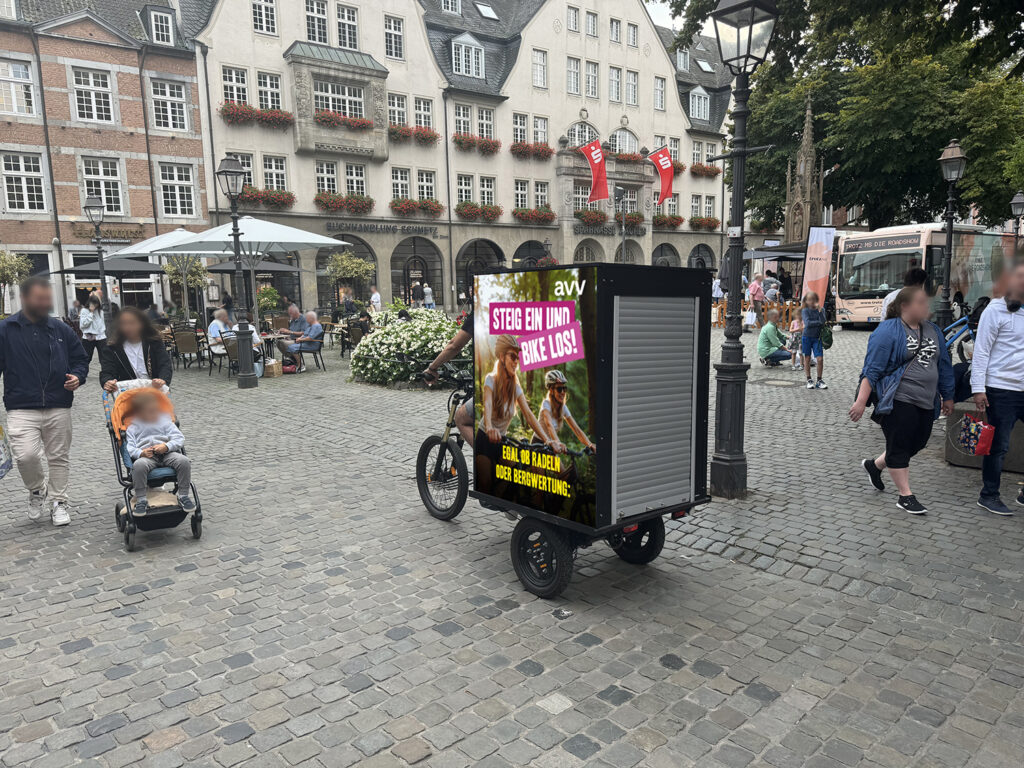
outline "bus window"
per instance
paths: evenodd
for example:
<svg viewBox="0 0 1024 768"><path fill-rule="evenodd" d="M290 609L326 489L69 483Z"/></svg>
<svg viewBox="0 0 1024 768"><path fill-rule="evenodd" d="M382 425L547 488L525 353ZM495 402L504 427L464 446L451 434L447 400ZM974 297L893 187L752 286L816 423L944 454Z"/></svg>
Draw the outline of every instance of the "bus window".
<svg viewBox="0 0 1024 768"><path fill-rule="evenodd" d="M919 266L921 262L920 251L915 249L894 252L872 251L845 253L841 255L840 262L838 292L843 299L861 299L882 298L891 291L902 286L905 273L911 268Z"/></svg>
<svg viewBox="0 0 1024 768"><path fill-rule="evenodd" d="M939 288L943 283L943 262L944 248L941 246L927 246L925 269L928 274L928 282L926 285L927 292L933 297L937 294Z"/></svg>

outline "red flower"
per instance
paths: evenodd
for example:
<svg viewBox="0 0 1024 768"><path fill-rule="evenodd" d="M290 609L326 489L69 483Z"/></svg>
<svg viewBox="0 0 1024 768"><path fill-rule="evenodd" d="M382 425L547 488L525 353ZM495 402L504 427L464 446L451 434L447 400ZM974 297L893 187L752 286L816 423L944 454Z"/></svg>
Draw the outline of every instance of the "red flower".
<svg viewBox="0 0 1024 768"><path fill-rule="evenodd" d="M538 224L550 224L555 220L556 216L549 206L542 206L538 208L516 208L512 210L512 216L523 223Z"/></svg>
<svg viewBox="0 0 1024 768"><path fill-rule="evenodd" d="M394 198L389 205L391 211L400 216L406 217L415 215L420 211L416 201L410 198Z"/></svg>
<svg viewBox="0 0 1024 768"><path fill-rule="evenodd" d="M685 171L686 166L681 162L677 160L672 161L673 171L673 175L677 176L681 174Z"/></svg>
<svg viewBox="0 0 1024 768"><path fill-rule="evenodd" d="M229 124L245 124L258 120L259 110L247 104L228 101L220 105L219 112L222 118Z"/></svg>
<svg viewBox="0 0 1024 768"><path fill-rule="evenodd" d="M533 156L533 145L525 141L518 141L512 143L509 148L510 153L516 157L522 159L528 159Z"/></svg>
<svg viewBox="0 0 1024 768"><path fill-rule="evenodd" d="M413 129L406 125L397 125L393 124L389 126L389 136L391 140L397 143L403 143L412 139L413 135Z"/></svg>
<svg viewBox="0 0 1024 768"><path fill-rule="evenodd" d="M643 223L645 219L643 214L638 212L627 212L625 216L626 227L636 227ZM622 212L616 212L614 218L617 223L621 223L622 219Z"/></svg>
<svg viewBox="0 0 1024 768"><path fill-rule="evenodd" d="M282 129L289 127L294 124L295 119L292 113L284 110L276 109L267 109L258 111L257 119L261 124Z"/></svg>
<svg viewBox="0 0 1024 768"><path fill-rule="evenodd" d="M554 154L555 150L545 142L537 142L532 145L532 153L535 158L543 160L547 160Z"/></svg>
<svg viewBox="0 0 1024 768"><path fill-rule="evenodd" d="M480 208L480 213L481 217L484 221L491 222L495 221L501 217L503 213L503 208L499 205L482 205Z"/></svg>
<svg viewBox="0 0 1024 768"><path fill-rule="evenodd" d="M373 121L367 118L353 117L349 117L337 112L329 110L317 110L314 116L314 120L320 125L333 128L344 127L353 130L369 130L373 128Z"/></svg>
<svg viewBox="0 0 1024 768"><path fill-rule="evenodd" d="M279 209L292 207L295 202L295 195L291 192L280 190L276 190L264 189L262 195L262 202L264 206Z"/></svg>
<svg viewBox="0 0 1024 768"><path fill-rule="evenodd" d="M422 198L417 201L417 206L421 212L432 218L437 218L443 213L444 207L440 202L433 198Z"/></svg>
<svg viewBox="0 0 1024 768"><path fill-rule="evenodd" d="M487 156L493 155L500 151L501 145L501 141L496 139L481 137L477 137L477 147L480 153L481 154Z"/></svg>
<svg viewBox="0 0 1024 768"><path fill-rule="evenodd" d="M459 149L463 151L471 151L476 148L478 141L478 137L472 134L462 133L456 133L452 135L452 141L456 146Z"/></svg>
<svg viewBox="0 0 1024 768"><path fill-rule="evenodd" d="M463 201L458 203L455 209L456 215L461 219L469 221L474 221L480 218L481 214L481 208L476 203L469 201Z"/></svg>
<svg viewBox="0 0 1024 768"><path fill-rule="evenodd" d="M607 222L608 217L604 211L588 209L576 210L574 216L584 224L591 226L597 226L602 225Z"/></svg>
<svg viewBox="0 0 1024 768"><path fill-rule="evenodd" d="M703 229L713 231L717 229L720 224L720 220L715 217L691 217L689 220L690 227L694 229Z"/></svg>
<svg viewBox="0 0 1024 768"><path fill-rule="evenodd" d="M440 136L437 132L430 128L425 126L418 126L413 129L413 138L417 144L427 146L436 144L439 140Z"/></svg>
<svg viewBox="0 0 1024 768"><path fill-rule="evenodd" d="M247 206L253 206L258 205L262 202L263 196L262 190L250 185L244 185L238 199L240 205Z"/></svg>
<svg viewBox="0 0 1024 768"><path fill-rule="evenodd" d="M628 163L639 163L643 162L644 158L640 153L617 153L612 156L618 161Z"/></svg>
<svg viewBox="0 0 1024 768"><path fill-rule="evenodd" d="M375 202L374 198L364 195L347 195L345 198L344 208L350 213L357 215L364 215L370 213L375 206Z"/></svg>
<svg viewBox="0 0 1024 768"><path fill-rule="evenodd" d="M693 163L690 167L691 174L695 176L712 178L721 173L721 168L717 166L703 163Z"/></svg>
<svg viewBox="0 0 1024 768"><path fill-rule="evenodd" d="M668 215L658 213L653 216L652 222L654 227L666 229L677 229L684 221L683 217L675 215Z"/></svg>

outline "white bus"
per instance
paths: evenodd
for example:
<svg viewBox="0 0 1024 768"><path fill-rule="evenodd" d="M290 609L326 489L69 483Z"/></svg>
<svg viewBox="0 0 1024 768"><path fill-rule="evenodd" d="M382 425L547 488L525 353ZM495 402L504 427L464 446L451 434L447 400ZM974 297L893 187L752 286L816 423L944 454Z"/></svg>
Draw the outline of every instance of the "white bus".
<svg viewBox="0 0 1024 768"><path fill-rule="evenodd" d="M843 324L877 324L880 320L882 300L891 291L901 286L905 273L912 268L921 267L929 273L929 291L933 297L933 306L937 306L942 282L942 266L945 237L944 225L939 222L883 228L869 233L845 233L838 240L838 266L834 280L837 321ZM1003 288L999 281L1005 267L1013 262L1013 237L1009 234L987 231L981 226L955 225L950 284L951 299L973 305L980 298L1002 296Z"/></svg>

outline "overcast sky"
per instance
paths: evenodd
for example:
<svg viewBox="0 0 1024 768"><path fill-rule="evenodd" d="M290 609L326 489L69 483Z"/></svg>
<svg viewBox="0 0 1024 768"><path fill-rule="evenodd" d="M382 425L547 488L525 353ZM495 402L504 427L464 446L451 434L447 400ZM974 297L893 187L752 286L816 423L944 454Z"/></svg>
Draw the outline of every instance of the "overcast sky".
<svg viewBox="0 0 1024 768"><path fill-rule="evenodd" d="M668 4L663 2L648 2L647 6L649 13L656 24L668 27L677 26L673 21Z"/></svg>

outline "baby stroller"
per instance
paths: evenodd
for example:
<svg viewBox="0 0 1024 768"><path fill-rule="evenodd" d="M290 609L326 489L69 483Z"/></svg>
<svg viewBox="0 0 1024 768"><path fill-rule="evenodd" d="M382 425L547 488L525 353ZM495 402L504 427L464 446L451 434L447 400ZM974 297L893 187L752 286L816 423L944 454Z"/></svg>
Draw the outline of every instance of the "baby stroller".
<svg viewBox="0 0 1024 768"><path fill-rule="evenodd" d="M126 551L134 551L136 530L150 531L177 527L189 514L177 501L177 484L175 471L168 467L158 467L149 473L149 507L145 516L135 515L131 469L133 462L125 445L126 431L130 424L131 400L142 389L152 392L151 381L146 379L118 382L118 390L113 393L103 392L104 411L119 481L123 489L123 500L115 505L115 521L119 532L123 534ZM196 507L191 516L191 527L194 538L199 539L202 534L202 513L200 499L194 484L191 484L191 491ZM165 392L158 392L163 410L174 418L173 407ZM162 488L168 483L175 483L171 493Z"/></svg>

